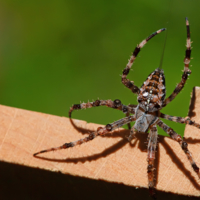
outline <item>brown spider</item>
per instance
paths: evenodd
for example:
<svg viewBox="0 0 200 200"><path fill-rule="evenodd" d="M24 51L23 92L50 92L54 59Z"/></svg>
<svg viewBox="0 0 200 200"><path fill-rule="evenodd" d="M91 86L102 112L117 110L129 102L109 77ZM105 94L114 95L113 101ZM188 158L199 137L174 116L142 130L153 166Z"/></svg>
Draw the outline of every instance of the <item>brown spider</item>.
<svg viewBox="0 0 200 200"><path fill-rule="evenodd" d="M131 128L129 138L127 139L131 140L136 131L141 132L146 132L150 129L148 137L148 148L147 146L148 153L147 157L148 165L147 169L148 177L148 185L151 197L155 198L154 166L156 146L157 146L157 138L158 134L156 124L160 127L173 139L178 142L185 153L193 169L197 174L200 178L199 168L196 164L188 148L188 144L183 140L181 136L174 131L174 130L164 123L158 118L163 118L169 120L181 123L192 125L200 129L200 124L198 124L188 118L187 119L180 117L172 116L161 113L160 110L173 100L176 96L183 88L188 77L191 73L191 70L189 68L191 49L191 42L190 37L189 22L186 17L187 38L186 53L184 61L184 70L181 81L176 87L172 94L167 98L165 99L166 92L165 87L165 78L163 70L158 68L150 74L146 80L143 84L141 89L134 85L134 82L126 78L137 55L142 47L153 37L159 33L165 30L164 28L157 31L152 34L147 38L140 43L135 49L126 67L123 71L122 78L122 83L134 93L138 95L137 99L139 104L137 105L123 105L120 100L117 99L113 101L111 100L97 100L93 102L83 103L79 104L75 104L70 108L69 115L70 119L73 110L75 110L100 106L105 106L120 110L127 115L126 117L110 124L108 124L104 127L99 127L96 131L89 134L89 136L79 140L73 142L67 143L59 147L52 148L35 153L34 156L43 153L56 150L63 149L76 146L89 141L100 135L104 135L126 124L130 126L130 122L135 121L135 125ZM133 114L130 117L129 114Z"/></svg>

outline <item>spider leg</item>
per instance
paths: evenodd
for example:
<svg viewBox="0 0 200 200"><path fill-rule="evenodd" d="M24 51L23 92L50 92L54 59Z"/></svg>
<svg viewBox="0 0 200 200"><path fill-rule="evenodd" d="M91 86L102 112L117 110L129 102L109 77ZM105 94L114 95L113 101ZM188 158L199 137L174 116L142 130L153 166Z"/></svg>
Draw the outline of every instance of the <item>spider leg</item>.
<svg viewBox="0 0 200 200"><path fill-rule="evenodd" d="M98 127L96 131L89 134L89 136L79 140L68 143L66 143L61 146L48 149L44 150L41 151L34 154L33 156L37 156L39 154L48 152L57 150L64 149L76 146L94 139L95 138L100 135L105 135L105 134L114 130L124 125L133 121L135 121L135 117L134 115L132 116L126 117L114 122L110 124L108 124L104 127Z"/></svg>
<svg viewBox="0 0 200 200"><path fill-rule="evenodd" d="M165 30L165 28L164 28L162 29L161 29L153 33L147 38L140 43L135 49L126 66L127 67L123 70L122 79L122 83L134 93L138 94L140 90L137 86L135 86L133 81L130 81L130 80L126 78L129 73L130 70L134 61L136 58L136 57L140 51L141 48L153 37L159 33Z"/></svg>
<svg viewBox="0 0 200 200"><path fill-rule="evenodd" d="M160 119L157 124L159 126L173 139L178 142L185 153L193 169L197 174L200 179L199 167L196 164L189 150L188 151L188 146L187 142L183 141L183 140L180 135L176 133L173 129L168 126L163 122Z"/></svg>
<svg viewBox="0 0 200 200"><path fill-rule="evenodd" d="M195 122L190 120L190 118L185 118L174 116L169 115L161 113L160 112L159 117L172 121L185 124L191 125L196 127L200 129L200 124L199 124Z"/></svg>
<svg viewBox="0 0 200 200"><path fill-rule="evenodd" d="M129 122L127 125L129 130L131 130L131 124ZM126 117L130 116L130 113L128 111L126 114Z"/></svg>
<svg viewBox="0 0 200 200"><path fill-rule="evenodd" d="M127 138L130 143L131 141L135 136L134 136L137 132L135 129L134 125L130 130L130 134L127 136L125 137Z"/></svg>
<svg viewBox="0 0 200 200"><path fill-rule="evenodd" d="M129 113L134 114L135 112L135 107L131 106L129 106L123 105L119 99L117 99L113 101L111 100L97 100L93 102L83 103L79 104L75 104L70 108L69 112L69 116L71 119L71 114L73 110L84 109L88 108L101 106L105 106L116 109L121 110L124 114Z"/></svg>
<svg viewBox="0 0 200 200"><path fill-rule="evenodd" d="M188 77L191 73L191 70L189 68L190 59L191 51L191 42L190 35L189 22L187 18L186 19L187 36L186 52L184 60L184 70L181 81L176 87L172 94L167 98L166 98L162 107L164 107L174 99L179 93L183 88L186 82Z"/></svg>
<svg viewBox="0 0 200 200"><path fill-rule="evenodd" d="M154 182L155 177L154 170L155 172L154 163L155 159L155 155L157 143L157 138L158 134L157 133L157 129L156 125L152 125L150 128L150 132L148 136L148 146L147 151L148 149L148 155L147 159L148 163L147 171L148 175L148 182L149 190L151 197L155 198L155 180Z"/></svg>
<svg viewBox="0 0 200 200"><path fill-rule="evenodd" d="M134 109L136 109L137 105L129 104L128 107ZM128 129L131 130L131 124L130 123L126 124L128 125ZM126 116L129 116L130 114L130 112L128 112L127 111Z"/></svg>

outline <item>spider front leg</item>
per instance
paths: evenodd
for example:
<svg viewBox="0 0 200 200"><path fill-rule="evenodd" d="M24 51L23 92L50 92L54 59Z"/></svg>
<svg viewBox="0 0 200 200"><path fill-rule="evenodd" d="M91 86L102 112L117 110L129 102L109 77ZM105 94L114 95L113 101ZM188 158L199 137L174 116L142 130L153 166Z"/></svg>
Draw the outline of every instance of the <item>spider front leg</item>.
<svg viewBox="0 0 200 200"><path fill-rule="evenodd" d="M149 190L151 197L156 198L155 195L155 176L154 172L155 170L154 165L156 148L157 144L157 129L156 125L154 125L150 127L150 132L148 136L148 146L147 151L148 149L148 155L147 159L148 163L147 171L148 175L148 182Z"/></svg>
<svg viewBox="0 0 200 200"><path fill-rule="evenodd" d="M140 90L137 86L135 86L133 81L131 81L125 77L127 77L127 75L128 75L133 63L137 56L140 51L141 48L152 38L159 33L165 30L165 28L161 29L157 31L152 34L147 38L140 43L135 49L126 67L123 71L122 78L122 83L134 93L138 94Z"/></svg>
<svg viewBox="0 0 200 200"><path fill-rule="evenodd" d="M181 82L178 84L172 94L166 99L165 100L163 105L161 106L164 107L174 99L179 93L183 88L186 82L188 77L191 73L191 70L189 68L190 59L191 51L191 42L190 35L189 22L187 18L186 19L187 36L186 52L184 62L185 66L184 64L184 71L183 73Z"/></svg>
<svg viewBox="0 0 200 200"><path fill-rule="evenodd" d="M69 112L69 116L71 119L71 114L73 110L84 109L88 108L101 106L105 106L116 109L120 110L124 113L128 115L129 113L133 114L135 113L135 109L136 105L135 107L131 106L128 105L128 106L122 104L120 100L118 99L117 99L113 101L111 100L97 100L93 102L83 103L79 104L75 104L70 108Z"/></svg>
<svg viewBox="0 0 200 200"><path fill-rule="evenodd" d="M173 139L178 142L185 153L193 169L197 174L200 179L199 167L196 164L189 150L188 151L188 146L187 142L183 141L183 140L180 135L176 133L173 129L168 126L163 122L160 119L157 124L159 126Z"/></svg>
<svg viewBox="0 0 200 200"><path fill-rule="evenodd" d="M64 149L76 146L94 139L95 138L100 135L104 135L124 125L133 121L135 121L135 117L134 115L132 116L126 117L119 120L110 124L108 124L104 127L101 127L97 128L97 131L90 133L89 136L79 140L68 143L66 143L61 146L48 149L40 151L34 154L33 156L37 156L39 154L48 152L57 150Z"/></svg>
<svg viewBox="0 0 200 200"><path fill-rule="evenodd" d="M200 129L200 124L197 123L191 120L189 119L191 118L185 118L174 116L168 115L161 113L159 113L159 117L172 121L185 124L191 125L196 127Z"/></svg>

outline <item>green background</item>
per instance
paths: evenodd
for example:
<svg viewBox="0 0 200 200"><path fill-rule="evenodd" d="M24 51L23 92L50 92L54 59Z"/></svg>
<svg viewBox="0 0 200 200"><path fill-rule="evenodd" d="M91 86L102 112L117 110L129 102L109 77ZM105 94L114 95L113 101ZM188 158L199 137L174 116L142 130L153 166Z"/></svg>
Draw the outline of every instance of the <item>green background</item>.
<svg viewBox="0 0 200 200"><path fill-rule="evenodd" d="M70 106L75 103L91 101L98 99L120 99L123 104L137 104L136 96L122 84L120 75L136 45L153 32L166 26L168 33L163 64L166 79L167 97L171 94L178 82L180 82L184 65L183 61L185 53L186 37L185 17L189 17L193 50L192 51L192 73L184 89L173 102L163 109L164 113L183 117L187 116L192 88L200 84L200 71L199 60L200 50L199 27L200 17L199 12L200 4L199 0L188 1L184 0L164 0L160 1L156 0L149 1L145 0L136 1L132 0L99 1L87 0L59 0L55 1L51 0L46 1L32 0L27 1L1 0L0 5L0 104L67 117ZM141 51L128 78L134 81L136 85L141 86L149 74L159 66L165 38L165 33L161 33L150 41ZM107 124L125 116L119 111L104 107L99 107L74 112L72 117L96 123ZM167 124L174 128L179 134L183 134L185 125L167 121ZM163 134L160 128L159 133Z"/></svg>

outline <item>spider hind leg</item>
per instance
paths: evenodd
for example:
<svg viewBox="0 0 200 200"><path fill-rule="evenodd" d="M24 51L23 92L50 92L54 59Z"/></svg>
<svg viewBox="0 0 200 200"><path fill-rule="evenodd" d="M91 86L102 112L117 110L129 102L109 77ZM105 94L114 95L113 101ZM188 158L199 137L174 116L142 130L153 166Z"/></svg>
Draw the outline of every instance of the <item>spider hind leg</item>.
<svg viewBox="0 0 200 200"><path fill-rule="evenodd" d="M59 150L68 148L73 147L77 145L79 145L94 139L95 138L100 135L104 135L120 127L133 121L135 121L135 116L133 115L134 116L129 116L121 119L110 124L108 124L104 127L101 127L97 128L97 131L90 133L89 136L79 140L72 142L63 144L62 146L57 147L44 150L41 151L34 154L34 156L37 156L39 154L45 153L47 152Z"/></svg>
<svg viewBox="0 0 200 200"><path fill-rule="evenodd" d="M197 174L200 179L200 175L199 168L196 164L192 156L192 155L188 149L188 145L187 142L184 141L179 134L178 134L171 128L163 122L160 119L157 124L159 126L173 139L178 142L182 149L186 155L193 169Z"/></svg>
<svg viewBox="0 0 200 200"><path fill-rule="evenodd" d="M189 117L185 118L174 116L169 115L161 113L160 112L159 117L172 121L185 124L191 125L196 127L200 129L200 124L195 122L195 121L190 120L190 119Z"/></svg>

